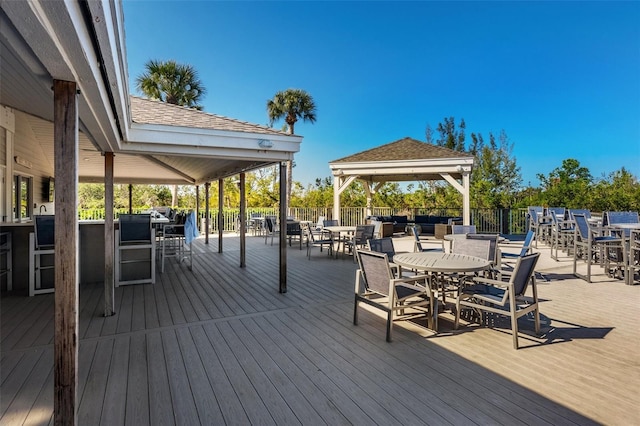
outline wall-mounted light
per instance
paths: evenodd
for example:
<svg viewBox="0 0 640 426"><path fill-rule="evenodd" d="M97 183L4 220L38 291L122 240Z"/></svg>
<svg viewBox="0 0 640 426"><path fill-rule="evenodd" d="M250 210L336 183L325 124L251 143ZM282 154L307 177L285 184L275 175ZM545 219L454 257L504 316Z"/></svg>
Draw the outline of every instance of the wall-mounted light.
<svg viewBox="0 0 640 426"><path fill-rule="evenodd" d="M273 146L273 142L270 140L264 139L260 139L262 140L258 140L258 145L262 148L272 148Z"/></svg>

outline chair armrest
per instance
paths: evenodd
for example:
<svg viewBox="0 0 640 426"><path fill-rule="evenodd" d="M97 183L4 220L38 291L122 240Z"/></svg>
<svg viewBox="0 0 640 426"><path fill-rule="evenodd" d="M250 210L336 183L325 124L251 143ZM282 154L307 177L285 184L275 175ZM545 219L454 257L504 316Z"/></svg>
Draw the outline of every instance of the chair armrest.
<svg viewBox="0 0 640 426"><path fill-rule="evenodd" d="M475 277L474 276L473 281L478 283L490 285L498 287L503 287L505 288L510 286L510 283L508 282L501 281L487 278L483 277Z"/></svg>

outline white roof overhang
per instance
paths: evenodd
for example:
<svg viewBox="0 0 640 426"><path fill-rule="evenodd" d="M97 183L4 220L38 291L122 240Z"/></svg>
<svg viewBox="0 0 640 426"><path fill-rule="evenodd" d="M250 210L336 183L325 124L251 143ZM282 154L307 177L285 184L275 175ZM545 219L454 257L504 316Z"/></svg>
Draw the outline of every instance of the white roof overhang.
<svg viewBox="0 0 640 426"><path fill-rule="evenodd" d="M57 79L76 82L79 91L78 104L80 135L79 179L85 182L102 182L104 173L103 152L115 152L114 181L122 183L194 184L221 178L291 159L298 150L303 137L283 134L267 134L133 123L131 116L121 1L60 1L32 0L22 2L6 1L1 3L0 16L0 104L29 115L30 124L42 118L48 125L38 125L38 142L42 150L53 155L53 101L52 80ZM270 146L259 146L260 140L268 140Z"/></svg>
<svg viewBox="0 0 640 426"><path fill-rule="evenodd" d="M338 162L329 164L333 176L356 176L358 179L371 182L439 180L443 179L442 175L447 174L456 179L461 179L463 174L471 172L474 161L473 157L460 157L456 158L441 158L431 159L357 162Z"/></svg>

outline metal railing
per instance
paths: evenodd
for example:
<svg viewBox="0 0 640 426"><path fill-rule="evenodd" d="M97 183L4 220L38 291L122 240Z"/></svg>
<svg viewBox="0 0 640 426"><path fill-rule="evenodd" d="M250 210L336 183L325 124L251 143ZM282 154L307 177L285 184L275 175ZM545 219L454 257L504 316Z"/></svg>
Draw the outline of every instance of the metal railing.
<svg viewBox="0 0 640 426"><path fill-rule="evenodd" d="M471 209L471 223L476 225L478 232L509 234L525 234L528 228L526 216L527 212L525 208L520 209ZM372 211L373 215L387 216L396 215L407 215L410 221L417 215L462 216L462 209L453 208L413 209L395 209L383 207L373 207ZM300 220L316 222L319 216L323 216L327 219L333 219L333 211L332 207L298 208L290 208L290 215ZM352 226L365 223L367 217L365 207L342 207L339 220L341 224ZM236 232L239 228L239 209L224 209L222 228L224 232ZM247 208L245 220L249 220L252 216L265 216L270 215L277 216L279 212L278 208ZM84 209L79 211L79 220L104 220L104 209ZM217 209L210 209L210 232L217 232L220 228ZM114 209L114 214L116 218L121 214L129 213L129 209ZM205 213L203 209L199 213L198 223L202 226ZM133 213L140 213L149 209L132 209Z"/></svg>

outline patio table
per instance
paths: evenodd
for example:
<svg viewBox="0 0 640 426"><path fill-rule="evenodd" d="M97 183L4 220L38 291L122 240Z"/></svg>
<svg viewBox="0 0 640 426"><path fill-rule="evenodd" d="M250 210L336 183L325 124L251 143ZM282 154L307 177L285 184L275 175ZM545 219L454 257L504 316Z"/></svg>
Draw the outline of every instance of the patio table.
<svg viewBox="0 0 640 426"><path fill-rule="evenodd" d="M437 332L437 320L438 308L437 303L439 298L437 285L434 285L433 279L437 278L438 274L462 273L477 272L490 268L491 264L488 260L472 256L453 253L425 252L418 252L416 253L399 253L394 256L393 261L396 264L409 269L428 272L432 274L432 279L431 283L432 289L435 293L434 317L433 320L434 328Z"/></svg>
<svg viewBox="0 0 640 426"><path fill-rule="evenodd" d="M344 236L342 235L348 236L354 234L356 230L356 226L325 226L322 230L330 232L331 238L334 242L338 244L338 248L341 243L343 244L343 254L344 252L344 239L340 237ZM337 259L338 250L334 249Z"/></svg>

